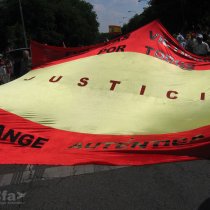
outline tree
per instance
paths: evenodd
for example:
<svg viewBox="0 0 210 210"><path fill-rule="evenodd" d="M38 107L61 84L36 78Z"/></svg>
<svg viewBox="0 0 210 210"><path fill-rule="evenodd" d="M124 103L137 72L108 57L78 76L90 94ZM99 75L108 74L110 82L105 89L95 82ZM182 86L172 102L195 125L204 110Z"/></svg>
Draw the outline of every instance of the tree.
<svg viewBox="0 0 210 210"><path fill-rule="evenodd" d="M24 19L27 37L28 40L32 39L42 43L48 43L46 44L61 46L63 42L68 46L74 46L87 45L93 43L97 36L98 32L97 14L93 10L93 6L83 0L21 0ZM14 46L15 48L24 46L23 33L18 0L3 0L0 6L0 35L1 39L0 48L3 49L9 44Z"/></svg>
<svg viewBox="0 0 210 210"><path fill-rule="evenodd" d="M177 32L190 30L195 27L200 26L202 27L210 25L210 1L208 0L196 1L198 0L175 0L171 1L167 0L149 0L149 7L145 8L144 12L142 14L134 16L129 22L128 24L123 27L124 34L132 30L136 29L141 26L155 19L159 19L163 24L172 34ZM200 29L197 27L196 30Z"/></svg>

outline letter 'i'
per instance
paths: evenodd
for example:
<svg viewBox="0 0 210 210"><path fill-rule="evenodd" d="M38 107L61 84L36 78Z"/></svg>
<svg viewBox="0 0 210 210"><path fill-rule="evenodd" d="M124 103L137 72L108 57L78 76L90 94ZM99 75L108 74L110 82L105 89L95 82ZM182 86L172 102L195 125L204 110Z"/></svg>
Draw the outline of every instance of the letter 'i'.
<svg viewBox="0 0 210 210"><path fill-rule="evenodd" d="M144 85L142 85L140 91L140 95L144 95L145 89L146 91L146 86Z"/></svg>

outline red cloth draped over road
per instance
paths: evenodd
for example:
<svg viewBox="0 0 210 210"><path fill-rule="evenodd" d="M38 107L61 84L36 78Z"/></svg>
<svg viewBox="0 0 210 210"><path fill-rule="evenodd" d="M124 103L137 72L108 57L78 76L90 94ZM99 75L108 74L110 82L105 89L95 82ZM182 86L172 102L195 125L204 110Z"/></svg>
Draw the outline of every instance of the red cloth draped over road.
<svg viewBox="0 0 210 210"><path fill-rule="evenodd" d="M6 122L7 120L7 124L4 128L2 124L0 127L1 141L1 147L0 160L1 164L46 164L59 165L94 164L129 165L140 165L160 163L173 162L179 161L194 160L202 158L209 158L210 143L209 145L210 126L199 129L175 134L155 135L146 135L148 136L137 135L133 136L129 135L95 135L69 132L55 129L31 122L6 112L0 109L1 121ZM13 138L10 137L9 132L19 137ZM199 133L209 137L207 138L202 138L202 136L196 135ZM186 140L182 139L184 135ZM3 137L7 135L7 139Z"/></svg>

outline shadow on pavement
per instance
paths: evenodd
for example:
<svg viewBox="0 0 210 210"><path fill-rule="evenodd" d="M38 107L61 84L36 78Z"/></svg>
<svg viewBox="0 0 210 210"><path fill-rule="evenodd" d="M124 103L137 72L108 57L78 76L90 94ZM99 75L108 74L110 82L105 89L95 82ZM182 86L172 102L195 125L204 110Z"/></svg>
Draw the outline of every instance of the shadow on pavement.
<svg viewBox="0 0 210 210"><path fill-rule="evenodd" d="M210 210L210 198L207 199L202 203L198 209L199 210Z"/></svg>

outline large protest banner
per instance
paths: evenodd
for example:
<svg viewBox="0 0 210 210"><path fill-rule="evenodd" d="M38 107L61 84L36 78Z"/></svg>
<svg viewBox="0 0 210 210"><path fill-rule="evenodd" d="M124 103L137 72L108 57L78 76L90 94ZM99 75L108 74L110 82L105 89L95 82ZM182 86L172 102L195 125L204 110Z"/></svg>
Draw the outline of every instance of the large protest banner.
<svg viewBox="0 0 210 210"><path fill-rule="evenodd" d="M64 165L86 164L139 165L210 158L210 93L209 89L210 71L210 63L205 59L186 53L170 35L165 40L158 34L165 33L159 22L155 21L128 35L124 36L105 46L94 49L82 54L45 64L31 71L22 77L10 83L0 86L0 141L1 147L0 164L41 164ZM170 56L174 58L166 62L165 58ZM178 62L168 62L174 59ZM141 36L137 33L141 29Z"/></svg>
<svg viewBox="0 0 210 210"><path fill-rule="evenodd" d="M68 48L48 46L32 41L31 46L33 58L32 61L34 66L38 66L46 64L46 62L48 66L50 61L55 61L67 57L67 61L84 57L95 55L99 55L107 53L120 52L136 52L146 54L160 59L180 67L180 68L185 69L192 70L190 69L198 70L209 69L210 57L202 57L192 54L181 47L177 41L164 27L159 21L156 20L142 27L131 33L122 36L112 40L108 42L90 46L74 48ZM65 62L65 60L52 63L53 65L60 62ZM79 54L81 56L74 56Z"/></svg>

